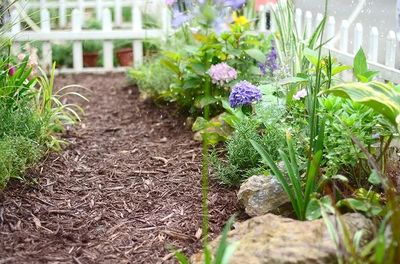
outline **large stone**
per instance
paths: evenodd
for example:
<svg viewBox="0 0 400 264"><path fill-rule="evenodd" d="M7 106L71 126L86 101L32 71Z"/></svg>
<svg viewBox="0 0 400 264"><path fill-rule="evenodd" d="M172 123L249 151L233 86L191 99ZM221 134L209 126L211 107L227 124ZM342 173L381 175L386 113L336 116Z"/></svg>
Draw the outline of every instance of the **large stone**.
<svg viewBox="0 0 400 264"><path fill-rule="evenodd" d="M250 216L258 216L263 215L270 212L280 214L282 214L282 210L289 201L289 199L286 193L279 182L274 176L269 176L259 175L257 176L253 176L246 180L241 186L239 191L237 195L239 201L245 209L246 213Z"/></svg>
<svg viewBox="0 0 400 264"><path fill-rule="evenodd" d="M337 258L336 256L337 248L328 231L325 223L323 219L312 221L304 222L270 214L256 217L235 225L236 229L229 232L228 237L228 243L239 242L237 247L229 261L230 264L241 264L245 263L254 264L294 264L305 263L322 264L337 263ZM343 215L341 218L352 238L358 230L364 230L363 234L362 243L364 243L372 237L372 231L374 227L372 221L360 214L356 213ZM203 263L203 254L199 253L191 257L192 263L197 264ZM211 250L215 253L220 237L210 243ZM335 221L333 216L330 221Z"/></svg>

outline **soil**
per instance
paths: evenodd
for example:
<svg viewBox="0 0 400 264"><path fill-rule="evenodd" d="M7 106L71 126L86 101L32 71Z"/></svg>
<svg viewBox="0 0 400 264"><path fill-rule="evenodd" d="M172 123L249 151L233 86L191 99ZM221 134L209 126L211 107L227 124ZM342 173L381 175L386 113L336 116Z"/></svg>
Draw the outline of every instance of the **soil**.
<svg viewBox="0 0 400 264"><path fill-rule="evenodd" d="M184 127L184 118L175 113L168 107L157 108L152 102L140 100L137 89L127 84L125 76L121 74L107 75L78 75L58 76L57 87L69 84L81 84L92 92L83 92L91 101L84 105L85 114L79 127L68 130L64 136L70 143L61 153L50 153L37 168L32 169L27 177L35 179L35 184L13 183L0 194L0 263L175 263L171 249L181 249L187 254L191 254L202 247L199 238L201 223L201 153L200 144L192 140L192 132ZM237 210L235 191L224 188L215 181L211 181L209 198L210 208L210 233L213 238L220 232L227 219Z"/></svg>

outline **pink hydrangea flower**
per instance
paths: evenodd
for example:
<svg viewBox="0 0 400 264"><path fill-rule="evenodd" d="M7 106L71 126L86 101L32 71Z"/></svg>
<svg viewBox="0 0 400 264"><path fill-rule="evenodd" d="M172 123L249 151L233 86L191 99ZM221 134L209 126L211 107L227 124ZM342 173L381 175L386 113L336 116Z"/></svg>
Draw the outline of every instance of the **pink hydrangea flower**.
<svg viewBox="0 0 400 264"><path fill-rule="evenodd" d="M212 82L215 84L223 85L237 78L237 72L236 70L225 63L218 63L220 64L212 65L210 68L208 72L209 76L212 78Z"/></svg>
<svg viewBox="0 0 400 264"><path fill-rule="evenodd" d="M301 99L306 97L307 95L308 94L306 89L302 89L298 91L293 97L293 99L299 101L297 100L301 100Z"/></svg>

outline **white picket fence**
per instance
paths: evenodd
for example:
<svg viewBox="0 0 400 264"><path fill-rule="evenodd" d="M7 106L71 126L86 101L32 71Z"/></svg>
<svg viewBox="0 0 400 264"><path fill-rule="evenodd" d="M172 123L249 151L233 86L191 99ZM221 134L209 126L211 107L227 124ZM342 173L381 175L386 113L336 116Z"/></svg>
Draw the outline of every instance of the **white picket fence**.
<svg viewBox="0 0 400 264"><path fill-rule="evenodd" d="M143 63L143 41L148 38L166 38L172 31L170 27L171 14L165 5L158 7L162 11L156 16L161 19L161 29L143 29L141 4L149 2L145 0L116 0L112 1L106 0L77 0L73 1L61 0L50 1L40 0L41 27L40 32L22 31L19 23L14 23L11 34L15 36L15 51L19 51L18 42L25 41L43 41L43 65L50 65L52 60L51 43L58 41L73 41L73 69L62 69L63 72L92 72L119 71L123 69L114 67L113 62L113 40L122 39L131 39L134 52L134 65L137 66ZM400 83L400 72L396 67L400 66L396 59L397 42L395 31L387 32L385 47L379 47L379 31L375 26L368 32L364 32L362 24L355 24L354 29L354 36L350 36L350 21L344 20L337 24L335 19L332 15L327 22L325 40L330 40L326 46L326 51L328 51L342 63L351 65L355 54L362 46L368 55L369 64L371 69L379 71L382 79ZM103 42L103 67L95 68L84 68L82 61L82 44L83 40L98 40ZM50 25L50 18L48 8L58 8L60 12L66 8L71 8L79 6L72 11L72 30L51 30ZM312 13L308 11L304 13L301 9L296 9L295 18L297 30L302 34L304 29L306 36L310 36L313 30L323 18L322 14L318 14L314 17ZM132 9L132 21L130 29L114 29L109 7L117 7L114 11L119 9L128 4ZM83 18L83 12L88 8L95 8L98 15L101 3L102 12L100 17L103 25L102 30L82 30ZM271 29L267 29L267 18L266 13L274 6L263 6L259 15L259 31L264 32L274 31L274 24L271 20ZM383 64L378 62L378 51L385 49L385 59ZM19 21L19 13L15 9L12 13L12 21ZM363 43L363 34L369 34L369 43ZM37 7L37 1L32 1L29 5L33 8ZM349 46L352 38L353 45ZM115 20L119 19L117 14Z"/></svg>
<svg viewBox="0 0 400 264"><path fill-rule="evenodd" d="M20 17L20 13L16 10L12 10L11 15L11 19L13 22L10 34L14 40L13 53L17 54L21 51L20 42L41 42L42 46L41 63L42 67L49 67L52 63L52 43L62 41L73 41L73 69L63 68L58 71L64 73L122 71L125 69L121 67L115 67L113 62L114 52L113 41L123 39L132 41L132 45L134 57L133 62L134 66L140 66L143 62L143 42L147 39L164 39L170 29L170 17L169 10L165 7L160 15L163 26L158 29L143 29L142 12L136 2L131 2L132 12L132 20L130 29L115 29L112 25L112 20L110 8L104 8L102 14L102 30L82 30L83 18L82 12L78 9L74 9L72 13L72 30L51 30L50 23L50 15L48 9L41 9L40 13L41 17L40 32L21 30ZM99 67L89 68L83 67L83 47L82 43L86 40L95 40L103 42L103 66Z"/></svg>
<svg viewBox="0 0 400 264"><path fill-rule="evenodd" d="M363 25L358 22L354 27L354 35L350 37L350 24L348 20L344 20L337 24L334 16L330 16L327 21L324 41L328 41L325 50L326 54L329 50L333 57L337 58L339 62L349 65L352 65L355 55L362 46L367 55L369 67L373 70L379 71L382 79L400 83L400 61L396 61L396 51L398 47L399 40L396 39L396 35L393 30L386 33L385 47L380 47L379 31L377 27L372 27L369 32L365 32ZM323 18L323 14L317 14L314 19L313 14L309 11L304 12L300 9L296 9L295 14L295 21L297 30L301 36L303 34L309 38L315 28L319 25ZM265 6L261 8L259 30L265 33L269 31L266 27L266 11L271 10L274 6ZM385 52L384 63L378 63L378 57L379 51L383 49ZM368 34L368 43L363 43L364 34ZM274 24L272 19L271 24L271 31L274 31ZM352 47L350 45L352 37Z"/></svg>
<svg viewBox="0 0 400 264"><path fill-rule="evenodd" d="M27 14L31 10L41 10L40 12L45 9L50 10L55 10L56 17L51 17L51 19L57 18L58 22L58 27L63 29L70 28L70 23L67 22L71 19L68 14L70 10L78 9L83 14L89 11L94 13L97 20L102 21L103 8L108 8L113 10L114 16L112 23L114 27L125 27L129 21L123 21L123 8L131 8L134 4L139 7L140 10L145 13L150 13L157 14L160 12L163 5L161 0L21 0L18 2Z"/></svg>

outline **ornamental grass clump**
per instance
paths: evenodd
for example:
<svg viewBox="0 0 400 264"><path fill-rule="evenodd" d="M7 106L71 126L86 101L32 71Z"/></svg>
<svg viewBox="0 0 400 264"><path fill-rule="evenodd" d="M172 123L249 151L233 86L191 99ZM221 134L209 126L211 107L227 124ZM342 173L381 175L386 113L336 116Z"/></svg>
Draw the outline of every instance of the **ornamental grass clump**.
<svg viewBox="0 0 400 264"><path fill-rule="evenodd" d="M261 91L256 86L252 84L247 81L241 81L234 86L231 93L229 97L229 101L230 105L232 108L236 108L242 106L246 106L250 105L254 102L260 101L262 97Z"/></svg>
<svg viewBox="0 0 400 264"><path fill-rule="evenodd" d="M223 63L216 64L211 66L208 72L212 80L212 83L222 86L227 83L237 78L237 72L234 68L230 67L227 63L223 62Z"/></svg>

